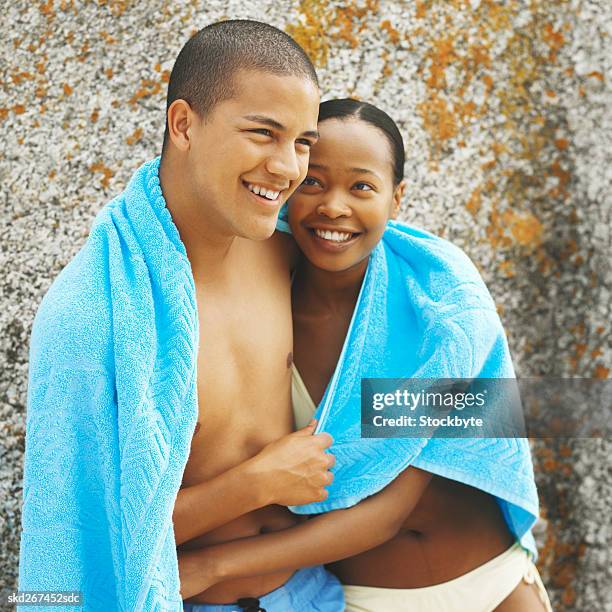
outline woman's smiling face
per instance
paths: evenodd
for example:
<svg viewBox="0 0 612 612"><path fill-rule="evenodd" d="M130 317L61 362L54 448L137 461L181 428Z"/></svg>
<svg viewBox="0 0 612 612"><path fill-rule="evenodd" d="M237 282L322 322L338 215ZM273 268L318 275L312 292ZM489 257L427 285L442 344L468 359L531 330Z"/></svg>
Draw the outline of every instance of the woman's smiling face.
<svg viewBox="0 0 612 612"><path fill-rule="evenodd" d="M307 176L289 202L289 222L294 237L305 256L315 267L332 272L345 271L360 265L366 266L368 257L383 235L388 219L398 211L404 184L395 187L393 183L393 158L390 144L384 132L363 120L351 117L340 119L327 119L319 123L320 141L312 148Z"/></svg>

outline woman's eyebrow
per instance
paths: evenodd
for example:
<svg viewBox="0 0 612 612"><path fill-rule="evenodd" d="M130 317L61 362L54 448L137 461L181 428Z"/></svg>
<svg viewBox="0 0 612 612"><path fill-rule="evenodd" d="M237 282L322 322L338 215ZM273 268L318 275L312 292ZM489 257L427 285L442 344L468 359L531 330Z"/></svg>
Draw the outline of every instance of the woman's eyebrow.
<svg viewBox="0 0 612 612"><path fill-rule="evenodd" d="M364 168L355 167L347 169L347 171L353 174L369 174L373 176L382 181L383 179L375 172L371 170ZM313 163L309 163L309 169L314 169L324 171L328 171L331 169L327 166L322 164Z"/></svg>
<svg viewBox="0 0 612 612"><path fill-rule="evenodd" d="M380 176L375 172L371 170L363 168L354 167L349 169L350 172L356 174L370 174L372 175L380 180L382 180Z"/></svg>
<svg viewBox="0 0 612 612"><path fill-rule="evenodd" d="M282 124L276 120L266 116L262 115L247 115L242 118L254 122L266 125L275 129L282 132L286 131L286 127ZM319 134L317 130L310 130L302 133L302 136L307 136L315 139L319 139Z"/></svg>

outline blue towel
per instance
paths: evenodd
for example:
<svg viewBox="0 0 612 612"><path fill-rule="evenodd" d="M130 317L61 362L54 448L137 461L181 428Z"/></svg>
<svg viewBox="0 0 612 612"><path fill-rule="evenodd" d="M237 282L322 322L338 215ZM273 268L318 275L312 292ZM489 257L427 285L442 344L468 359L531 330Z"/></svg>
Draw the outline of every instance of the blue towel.
<svg viewBox="0 0 612 612"><path fill-rule="evenodd" d="M494 303L476 268L463 251L442 238L399 222L390 221L382 240L372 252L344 345L335 371L315 415L319 419L318 430L328 431L334 438L332 451L336 458L335 476L326 501L291 508L294 512L304 514L318 513L351 506L382 489L409 465L476 487L496 497L510 530L537 559L537 553L531 530L538 516L538 502L528 441L524 438L395 438L361 439L361 378L368 378L515 378L506 337ZM285 208L279 217L278 229L289 231Z"/></svg>
<svg viewBox="0 0 612 612"><path fill-rule="evenodd" d="M197 418L196 376L198 324L194 282L186 251L165 204L158 179L159 158L142 165L122 194L107 204L96 216L87 242L60 274L43 299L36 316L31 337L19 582L20 590L81 590L85 610L121 611L152 610L182 610L172 514L187 459Z"/></svg>

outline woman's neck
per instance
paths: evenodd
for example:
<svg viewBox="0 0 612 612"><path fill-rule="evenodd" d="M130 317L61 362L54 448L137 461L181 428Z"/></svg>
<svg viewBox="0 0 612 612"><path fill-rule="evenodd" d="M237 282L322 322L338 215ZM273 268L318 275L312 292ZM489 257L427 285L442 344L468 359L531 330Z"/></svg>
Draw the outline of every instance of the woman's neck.
<svg viewBox="0 0 612 612"><path fill-rule="evenodd" d="M298 305L297 311L301 314L308 313L315 316L323 312L334 313L348 309L352 312L357 300L368 263L368 257L353 268L338 272L329 272L315 267L309 261L302 257L297 267L293 288L294 304Z"/></svg>

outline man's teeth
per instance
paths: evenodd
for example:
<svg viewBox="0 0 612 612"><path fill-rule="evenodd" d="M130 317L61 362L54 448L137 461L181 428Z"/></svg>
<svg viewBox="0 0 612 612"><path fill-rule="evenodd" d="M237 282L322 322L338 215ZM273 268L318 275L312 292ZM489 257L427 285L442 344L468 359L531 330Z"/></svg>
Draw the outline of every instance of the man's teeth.
<svg viewBox="0 0 612 612"><path fill-rule="evenodd" d="M276 200L281 192L277 191L267 190L266 188L256 185L248 184L248 189L257 195L263 196L267 199L272 200Z"/></svg>
<svg viewBox="0 0 612 612"><path fill-rule="evenodd" d="M316 229L314 231L317 236L324 239L329 240L336 242L342 242L347 241L351 238L353 234L351 233L333 231Z"/></svg>

